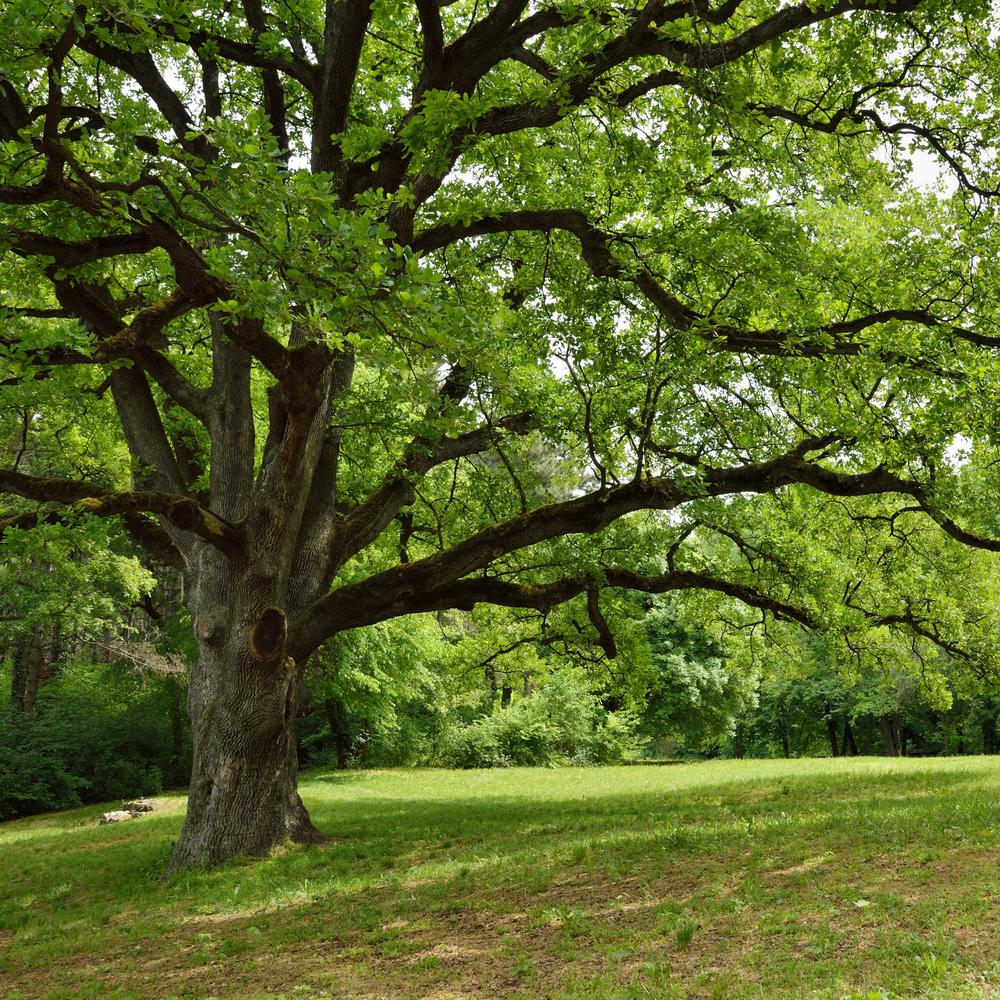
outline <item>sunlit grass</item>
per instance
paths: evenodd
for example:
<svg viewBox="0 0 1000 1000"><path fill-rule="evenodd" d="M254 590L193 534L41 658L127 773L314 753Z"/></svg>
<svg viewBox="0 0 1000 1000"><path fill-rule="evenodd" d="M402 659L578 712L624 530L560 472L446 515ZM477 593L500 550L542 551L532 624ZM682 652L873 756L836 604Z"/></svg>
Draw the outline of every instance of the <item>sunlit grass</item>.
<svg viewBox="0 0 1000 1000"><path fill-rule="evenodd" d="M404 771L311 775L302 791L318 825L335 839L323 847L282 849L267 859L158 879L182 820L183 799L163 796L159 811L121 825L97 827L100 806L0 825L0 998L327 997L783 998L967 1000L1000 996L1000 825L1000 760L993 758L721 762L665 767L468 772Z"/></svg>

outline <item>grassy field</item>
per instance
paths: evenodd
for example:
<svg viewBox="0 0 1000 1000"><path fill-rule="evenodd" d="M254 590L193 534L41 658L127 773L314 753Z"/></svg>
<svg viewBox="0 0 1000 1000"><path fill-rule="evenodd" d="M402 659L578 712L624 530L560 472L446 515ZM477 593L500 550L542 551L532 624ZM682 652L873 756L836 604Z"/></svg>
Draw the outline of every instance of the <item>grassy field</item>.
<svg viewBox="0 0 1000 1000"><path fill-rule="evenodd" d="M403 771L311 775L302 793L319 826L336 838L324 847L285 850L266 860L157 880L182 820L183 799L164 796L156 813L123 824L97 827L98 806L0 825L0 998L25 998L437 998L487 997L616 998L922 998L930 1000L1000 997L1000 762L998 758L720 762L664 767L473 772Z"/></svg>

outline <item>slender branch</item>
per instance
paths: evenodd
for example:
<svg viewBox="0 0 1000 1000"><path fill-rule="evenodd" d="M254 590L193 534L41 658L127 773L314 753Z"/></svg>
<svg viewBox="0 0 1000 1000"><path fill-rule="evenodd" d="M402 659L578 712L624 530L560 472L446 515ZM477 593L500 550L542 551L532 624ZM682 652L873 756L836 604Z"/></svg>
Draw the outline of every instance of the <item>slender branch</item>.
<svg viewBox="0 0 1000 1000"><path fill-rule="evenodd" d="M337 568L374 541L403 508L412 503L415 497L414 482L431 469L447 461L482 453L497 442L503 433L524 434L535 424L531 414L524 413L502 419L452 438L446 438L435 444L423 435L418 436L406 448L403 456L368 499L356 507L337 527L332 549L332 565Z"/></svg>
<svg viewBox="0 0 1000 1000"><path fill-rule="evenodd" d="M196 52L208 44L214 46L220 57L228 61L251 67L279 72L297 81L310 91L314 91L317 86L318 69L309 60L296 53L268 51L265 55L258 45L239 42L219 34L198 28L190 28L165 19L151 21L150 27L167 37L183 42Z"/></svg>
<svg viewBox="0 0 1000 1000"><path fill-rule="evenodd" d="M875 0L840 0L821 7L805 3L785 8L729 39L706 45L683 42L673 39L651 39L634 54L662 55L675 64L701 69L713 68L733 62L776 39L799 29L852 12L871 12L887 14L903 14L912 12L920 6L921 0L898 0L894 3Z"/></svg>
<svg viewBox="0 0 1000 1000"><path fill-rule="evenodd" d="M289 139L286 118L286 105L284 89L278 69L274 65L261 67L261 75L264 109L269 121L271 131L283 156L286 160L290 155ZM248 24L257 44L267 27L261 0L243 0L243 6Z"/></svg>

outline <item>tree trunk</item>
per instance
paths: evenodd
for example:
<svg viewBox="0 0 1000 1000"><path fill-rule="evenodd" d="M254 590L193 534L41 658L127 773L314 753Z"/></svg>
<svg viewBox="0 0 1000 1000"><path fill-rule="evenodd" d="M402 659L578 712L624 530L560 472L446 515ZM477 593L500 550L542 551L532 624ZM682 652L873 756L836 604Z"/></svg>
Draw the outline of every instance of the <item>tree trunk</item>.
<svg viewBox="0 0 1000 1000"><path fill-rule="evenodd" d="M510 705L512 696L512 688L508 686L503 686L501 690L501 707L506 708Z"/></svg>
<svg viewBox="0 0 1000 1000"><path fill-rule="evenodd" d="M997 729L995 715L989 714L983 718L981 723L983 740L983 750L984 754L995 754L997 751ZM988 708L992 713L992 704Z"/></svg>
<svg viewBox="0 0 1000 1000"><path fill-rule="evenodd" d="M880 723L883 737L884 749L885 756L900 756L900 746L899 737L894 719L890 716L881 716Z"/></svg>
<svg viewBox="0 0 1000 1000"><path fill-rule="evenodd" d="M842 740L842 751L845 756L849 753L853 756L858 756L858 749L855 740L852 728L849 721L845 719Z"/></svg>
<svg viewBox="0 0 1000 1000"><path fill-rule="evenodd" d="M781 743L783 756L786 760L790 758L790 746L788 737L786 733L782 733L781 738Z"/></svg>
<svg viewBox="0 0 1000 1000"><path fill-rule="evenodd" d="M348 764L350 748L350 734L348 728L348 721L345 707L341 699L337 697L330 697L325 700L324 705L331 732L337 759L337 767L342 770L347 768Z"/></svg>
<svg viewBox="0 0 1000 1000"><path fill-rule="evenodd" d="M11 685L11 703L16 709L30 713L36 710L39 688L50 675L48 668L48 649L45 640L45 630L42 624L34 626L29 636L25 637L15 645L13 657Z"/></svg>
<svg viewBox="0 0 1000 1000"><path fill-rule="evenodd" d="M831 754L834 758L840 756L840 748L838 745L836 721L833 718L828 716L826 720L826 724L831 750Z"/></svg>
<svg viewBox="0 0 1000 1000"><path fill-rule="evenodd" d="M324 839L312 824L297 792L297 753L291 725L295 706L295 671L281 665L281 674L239 658L226 658L224 670L217 670L217 658L201 656L198 672L212 671L217 682L202 710L194 731L194 757L186 820L170 864L171 871L194 864L213 864L239 855L262 856L281 841L314 842Z"/></svg>
<svg viewBox="0 0 1000 1000"><path fill-rule="evenodd" d="M732 750L732 754L735 759L742 759L745 754L745 742L743 728L742 724L737 723L733 737Z"/></svg>
<svg viewBox="0 0 1000 1000"><path fill-rule="evenodd" d="M12 706L19 711L23 711L25 706L25 693L27 688L28 664L23 643L16 643L13 650L10 701Z"/></svg>
<svg viewBox="0 0 1000 1000"><path fill-rule="evenodd" d="M214 864L240 855L263 856L285 839L307 844L325 839L313 825L297 791L297 756L292 724L297 704L298 672L295 663L284 654L287 621L283 610L265 604L252 575L234 578L221 574L201 580L189 599L200 653L189 683L189 705L193 734L193 765L185 823L167 871L172 871L198 864Z"/></svg>
<svg viewBox="0 0 1000 1000"><path fill-rule="evenodd" d="M48 659L50 664L60 664L64 658L62 629L61 624L61 619L57 616L53 622L50 630Z"/></svg>

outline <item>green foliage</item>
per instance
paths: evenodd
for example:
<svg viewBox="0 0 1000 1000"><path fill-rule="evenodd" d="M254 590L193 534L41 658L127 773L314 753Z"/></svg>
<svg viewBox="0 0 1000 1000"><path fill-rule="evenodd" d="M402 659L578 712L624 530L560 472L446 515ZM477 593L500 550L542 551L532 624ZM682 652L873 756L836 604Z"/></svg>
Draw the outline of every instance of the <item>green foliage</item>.
<svg viewBox="0 0 1000 1000"><path fill-rule="evenodd" d="M645 622L650 650L651 673L642 720L642 732L656 740L669 740L690 750L705 751L717 746L732 735L737 718L752 696L752 685L745 676L741 677L726 661L726 651L722 645L696 624L685 624L678 616L678 609L670 602L661 600L655 603Z"/></svg>
<svg viewBox="0 0 1000 1000"><path fill-rule="evenodd" d="M36 625L50 626L56 619L63 634L81 639L93 638L104 630L109 622L118 621L135 602L152 591L155 581L153 574L129 550L113 523L95 517L79 516L67 524L43 524L29 531L7 530L0 539L0 605L4 612L0 621L0 635L10 641L26 634Z"/></svg>
<svg viewBox="0 0 1000 1000"><path fill-rule="evenodd" d="M346 739L350 754L370 765L394 765L415 763L428 759L444 710L441 681L436 669L445 647L431 620L416 617L405 622L391 622L337 636L314 658L314 668L306 680L314 711L299 724L303 763L314 766L335 763L337 738ZM343 713L342 732L334 735L331 711Z"/></svg>
<svg viewBox="0 0 1000 1000"><path fill-rule="evenodd" d="M607 712L602 709L600 699L592 693L585 678L569 669L551 674L536 690L513 700L508 707L495 706L491 712L465 725L455 724L445 732L439 755L441 762L449 766L467 768L577 764L611 764L634 758L639 748L636 718L627 711Z"/></svg>
<svg viewBox="0 0 1000 1000"><path fill-rule="evenodd" d="M190 735L186 728L185 689L174 677L137 677L121 665L102 666L83 664L67 666L57 681L44 688L34 714L7 708L0 716L0 819L93 802L134 797L161 791L165 783L174 784L185 780L190 766Z"/></svg>

